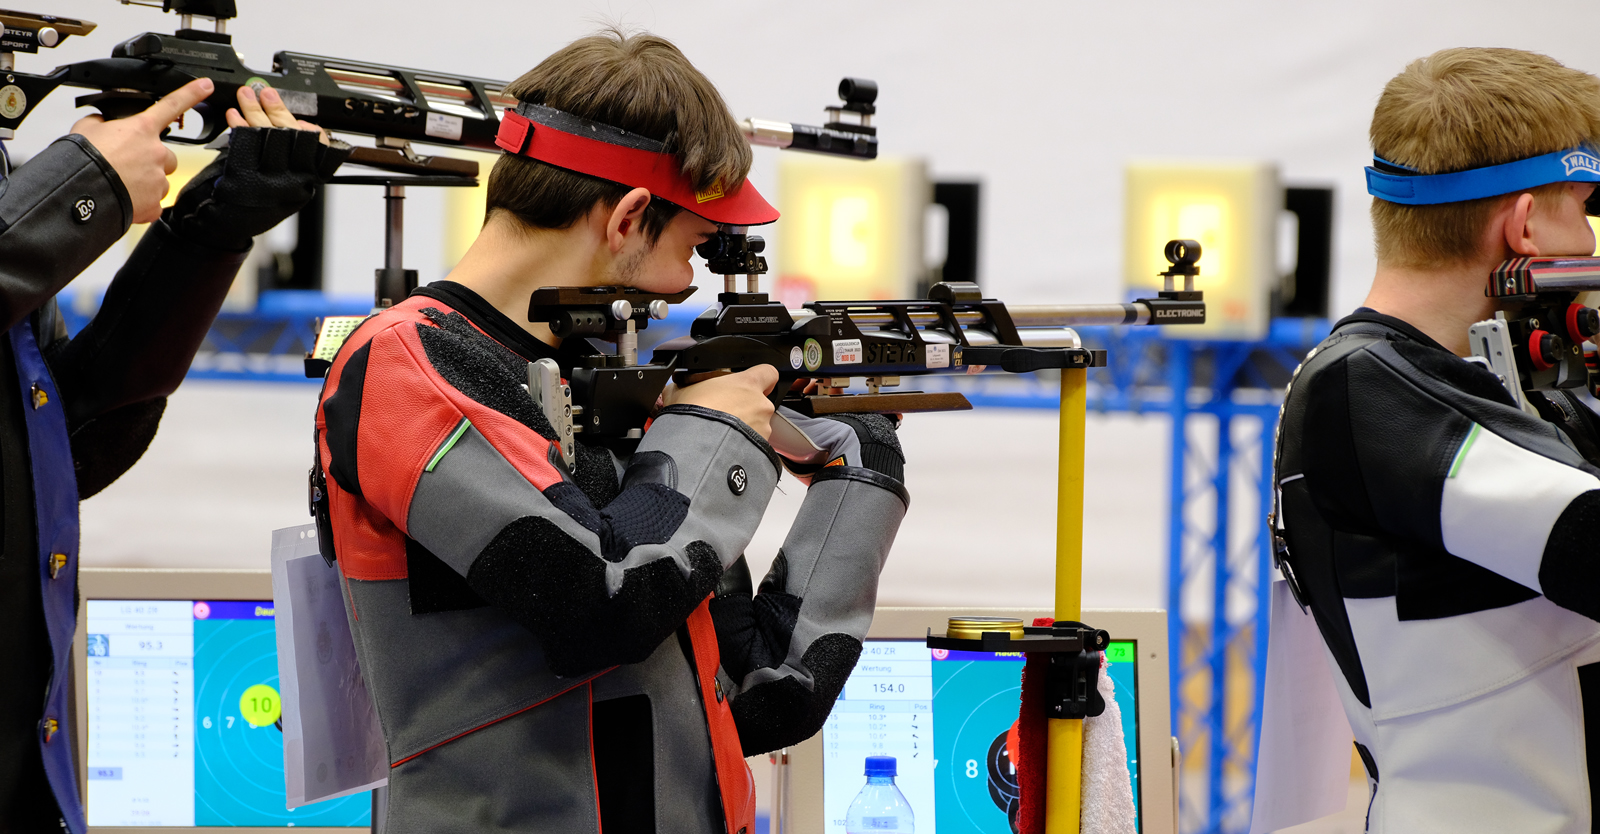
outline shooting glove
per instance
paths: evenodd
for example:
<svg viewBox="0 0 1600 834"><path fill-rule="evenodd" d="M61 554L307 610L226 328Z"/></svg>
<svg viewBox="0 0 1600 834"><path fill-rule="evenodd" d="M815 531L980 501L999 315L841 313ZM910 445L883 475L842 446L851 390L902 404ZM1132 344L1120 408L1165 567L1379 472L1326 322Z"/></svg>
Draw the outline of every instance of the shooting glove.
<svg viewBox="0 0 1600 834"><path fill-rule="evenodd" d="M780 407L773 419L772 443L787 468L798 477L807 478L826 466L841 465L865 467L903 483L904 456L896 433L897 423L893 418L880 414L858 414L806 417L787 407Z"/></svg>
<svg viewBox="0 0 1600 834"><path fill-rule="evenodd" d="M231 132L229 146L182 188L174 204L162 214L169 226L185 240L231 251L247 251L253 239L301 209L350 154L352 147L340 141L324 146L315 132L290 128L235 127Z"/></svg>

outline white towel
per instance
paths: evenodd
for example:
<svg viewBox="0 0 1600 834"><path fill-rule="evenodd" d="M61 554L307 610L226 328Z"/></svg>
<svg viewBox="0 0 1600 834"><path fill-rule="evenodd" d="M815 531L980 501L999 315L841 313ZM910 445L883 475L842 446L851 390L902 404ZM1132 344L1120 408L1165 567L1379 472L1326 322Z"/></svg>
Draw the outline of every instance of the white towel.
<svg viewBox="0 0 1600 834"><path fill-rule="evenodd" d="M1120 710L1115 699L1114 685L1106 670L1108 662L1102 657L1098 689L1107 706L1101 715L1085 719L1084 728L1080 831L1084 834L1136 834L1136 815Z"/></svg>

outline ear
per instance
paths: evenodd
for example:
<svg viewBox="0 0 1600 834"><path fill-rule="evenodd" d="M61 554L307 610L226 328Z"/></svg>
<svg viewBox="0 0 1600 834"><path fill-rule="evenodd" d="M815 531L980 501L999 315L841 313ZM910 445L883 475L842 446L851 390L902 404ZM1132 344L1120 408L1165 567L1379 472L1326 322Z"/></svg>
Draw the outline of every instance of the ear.
<svg viewBox="0 0 1600 834"><path fill-rule="evenodd" d="M1520 256L1538 256L1540 252L1538 246L1533 241L1534 196L1525 192L1518 195L1506 214L1503 229L1505 243L1511 251Z"/></svg>
<svg viewBox="0 0 1600 834"><path fill-rule="evenodd" d="M609 215L605 231L607 243L613 253L621 252L629 234L640 233L643 216L651 201L651 193L645 188L634 188L623 197Z"/></svg>

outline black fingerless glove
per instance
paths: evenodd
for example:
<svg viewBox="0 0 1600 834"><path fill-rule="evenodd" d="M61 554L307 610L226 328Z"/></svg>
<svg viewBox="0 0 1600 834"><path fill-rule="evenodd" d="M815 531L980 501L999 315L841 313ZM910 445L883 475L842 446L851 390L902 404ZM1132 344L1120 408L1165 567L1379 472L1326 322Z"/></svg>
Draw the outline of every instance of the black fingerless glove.
<svg viewBox="0 0 1600 834"><path fill-rule="evenodd" d="M341 142L323 146L316 132L289 128L232 128L228 148L184 186L173 205L163 212L163 219L179 235L188 241L231 251L246 251L255 236L262 234L302 208L316 195L318 189L347 158L353 148Z"/></svg>
<svg viewBox="0 0 1600 834"><path fill-rule="evenodd" d="M881 414L866 413L843 415L829 415L828 418L849 425L856 434L860 447L861 465L900 482L904 481L904 455L896 432L897 424L893 418Z"/></svg>

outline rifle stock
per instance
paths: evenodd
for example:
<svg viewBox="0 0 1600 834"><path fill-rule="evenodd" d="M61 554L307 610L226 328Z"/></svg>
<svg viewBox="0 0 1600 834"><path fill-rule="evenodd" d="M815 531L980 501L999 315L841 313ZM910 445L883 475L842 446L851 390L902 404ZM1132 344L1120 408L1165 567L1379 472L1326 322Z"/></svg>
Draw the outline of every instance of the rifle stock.
<svg viewBox="0 0 1600 834"><path fill-rule="evenodd" d="M96 107L108 120L130 116L194 79L210 78L216 86L213 94L194 108L203 121L195 135L168 135L170 141L205 145L227 132L226 111L236 105L239 88L269 86L277 90L292 114L329 130L405 141L493 150L501 112L516 102L503 94L504 81L285 51L275 53L271 72L246 67L227 34L185 28L174 34L146 32L115 46L110 57L63 65L45 76L14 72L12 83L24 93L20 104L0 109L0 130L15 130L43 98L60 85L97 91L77 98L77 105ZM14 21L38 27L46 17L7 15L7 31Z"/></svg>

